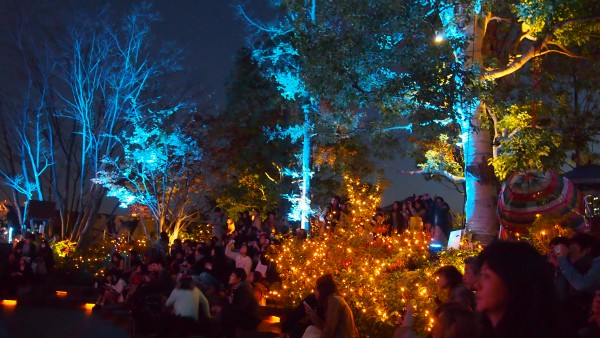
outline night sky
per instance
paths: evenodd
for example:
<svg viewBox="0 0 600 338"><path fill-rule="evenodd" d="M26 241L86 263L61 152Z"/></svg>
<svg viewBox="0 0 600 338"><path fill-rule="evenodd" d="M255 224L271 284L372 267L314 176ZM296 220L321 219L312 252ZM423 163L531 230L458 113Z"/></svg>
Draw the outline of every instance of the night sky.
<svg viewBox="0 0 600 338"><path fill-rule="evenodd" d="M235 5L239 1L229 0L151 0L153 6L163 19L155 27L153 32L159 41L171 41L184 50L184 70L200 83L209 98L208 102L215 108L222 108L225 102L225 85L233 67L235 54L244 45L248 30L244 21L238 15ZM384 206L413 194L429 193L433 195L437 194L444 197L454 211L462 211L463 197L453 189L439 183L426 181L420 176L397 175L396 170L414 170L416 167L412 159L399 159L380 163L392 186L384 192L383 201ZM127 12L136 1L124 0L56 0L52 3L61 6L72 5L83 8L99 8L106 4L119 11ZM261 21L271 21L277 13L269 6L269 0L248 0L244 2L250 16ZM26 6L30 6L34 11L39 0L0 0L0 27L2 32L7 29L6 22L2 19L12 7L10 3L27 1ZM5 82L8 78L4 60L10 56L5 49L0 48L0 82ZM0 46L7 35L0 33Z"/></svg>
<svg viewBox="0 0 600 338"><path fill-rule="evenodd" d="M198 74L207 90L215 95L215 101L220 107L224 102L225 83L232 69L236 52L244 45L248 30L244 21L237 13L235 6L240 1L224 0L153 0L152 2L160 13L163 19L158 33L168 40L175 41L186 53L185 69ZM245 2L245 6L253 17L262 20L272 20L276 13L268 6L269 0L251 0Z"/></svg>

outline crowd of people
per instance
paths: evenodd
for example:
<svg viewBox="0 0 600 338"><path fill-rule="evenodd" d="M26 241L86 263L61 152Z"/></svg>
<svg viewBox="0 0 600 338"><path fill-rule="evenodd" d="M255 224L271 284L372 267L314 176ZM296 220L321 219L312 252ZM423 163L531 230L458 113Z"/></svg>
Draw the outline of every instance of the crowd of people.
<svg viewBox="0 0 600 338"><path fill-rule="evenodd" d="M267 285L273 281L272 268L264 255L271 242L269 233L251 227L239 226L238 230L220 237L215 235L210 242L175 239L170 246L168 235L161 232L160 240L142 254L130 250L125 257L117 252L113 253L111 261L103 280L98 282L98 298L92 311L100 311L108 303L116 303L126 307L131 311L136 333L155 333L162 337L183 336L193 333L213 337L245 337L255 330L261 321L260 305L266 305Z"/></svg>
<svg viewBox="0 0 600 338"><path fill-rule="evenodd" d="M588 233L578 233L570 238L559 237L552 239L546 257L542 256L531 244L521 241L496 241L487 246L478 256L467 258L464 275L453 266L443 266L434 273L442 298L436 300L438 307L435 313L436 320L431 334L432 338L472 338L484 337L503 338L587 338L600 337L600 256L598 240ZM417 337L411 328L412 322L412 309L409 305L407 313L400 319L394 338L408 338Z"/></svg>
<svg viewBox="0 0 600 338"><path fill-rule="evenodd" d="M213 236L210 241L175 240L170 244L168 235L163 232L153 246L140 254L132 250L124 254L114 251L102 280L98 280L95 311L101 311L105 305L112 303L128 308L133 319L135 333L151 333L161 337L187 336L192 334L210 337L253 337L262 319L261 305L265 305L270 284L278 281L279 276L266 254L270 246L277 243L273 234L290 232L286 224L279 223L273 212L261 220L259 211L238 214L232 232L228 231L226 218L221 210L216 209L212 218ZM433 274L438 286L434 324L429 336L435 338L531 338L587 338L600 337L600 246L598 238L588 233L577 233L570 238L556 237L550 241L545 257L525 241L497 241L490 244L477 256L466 258L464 273L453 266L442 266ZM283 316L281 324L281 337L359 337L352 309L338 291L338 282L331 273L316 279L314 293L307 295L300 305ZM450 230L451 214L447 205L441 197L431 198L423 194L394 203L390 212L378 211L372 222L375 227L380 226L388 233L412 230L429 231L434 238L437 231L443 236ZM29 234L15 244L2 279L2 291L15 296L27 292L35 278L39 278L51 271L54 264L52 253L44 239L39 239L39 249L34 235ZM345 206L337 196L319 217L325 230L333 231L346 215ZM401 313L393 338L413 338L418 336L412 326L415 304L408 300L406 308L397 310ZM304 240L307 234L299 228L295 240Z"/></svg>
<svg viewBox="0 0 600 338"><path fill-rule="evenodd" d="M453 215L448 204L441 196L436 196L432 197L428 194L410 196L402 201L394 201L389 211L387 211L382 208L378 208L372 221L372 224L376 231L384 235L399 234L407 230L414 231L422 231L428 233L432 238L432 240L446 247L453 223ZM334 232L337 225L348 217L348 205L338 196L333 196L331 201L322 211L319 215L319 221L325 231L330 231Z"/></svg>
<svg viewBox="0 0 600 338"><path fill-rule="evenodd" d="M4 264L0 281L0 296L7 297L18 297L30 293L33 285L38 280L43 280L51 272L54 267L55 263L54 255L46 239L42 238L38 239L32 232L24 235L17 234L12 244L11 250Z"/></svg>

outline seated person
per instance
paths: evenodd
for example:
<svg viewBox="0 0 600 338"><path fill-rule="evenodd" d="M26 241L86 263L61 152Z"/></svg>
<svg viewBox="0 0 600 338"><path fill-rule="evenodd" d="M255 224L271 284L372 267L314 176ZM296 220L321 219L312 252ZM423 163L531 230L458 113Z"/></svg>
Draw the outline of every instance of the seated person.
<svg viewBox="0 0 600 338"><path fill-rule="evenodd" d="M11 292L16 294L17 297L29 293L31 290L31 286L33 282L34 276L29 260L29 257L20 257L18 267L14 267L9 273L10 280L9 283Z"/></svg>
<svg viewBox="0 0 600 338"><path fill-rule="evenodd" d="M95 306L91 309L96 311L100 310L106 302L115 303L124 303L124 297L123 293L127 284L123 279L119 270L110 270L110 271L107 277L107 281L104 285L99 288L99 295Z"/></svg>
<svg viewBox="0 0 600 338"><path fill-rule="evenodd" d="M305 297L299 305L290 311L282 318L281 327L281 333L280 337L301 338L309 325L310 325L310 319L306 313L304 303L308 304L312 308L316 308L317 304L316 294L312 293ZM324 318L324 312L319 315Z"/></svg>
<svg viewBox="0 0 600 338"><path fill-rule="evenodd" d="M172 308L172 311L162 317L161 330L160 336L170 336L175 333L186 335L193 333L198 329L202 328L205 333L209 331L210 314L208 301L201 291L197 288L189 277L183 277L171 293L165 304L166 308Z"/></svg>

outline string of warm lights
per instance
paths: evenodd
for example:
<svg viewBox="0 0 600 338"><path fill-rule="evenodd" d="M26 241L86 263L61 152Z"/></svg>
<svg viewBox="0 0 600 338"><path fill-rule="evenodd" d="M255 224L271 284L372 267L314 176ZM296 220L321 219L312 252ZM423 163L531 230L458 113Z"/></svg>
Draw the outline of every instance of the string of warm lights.
<svg viewBox="0 0 600 338"><path fill-rule="evenodd" d="M463 236L460 250L444 250L434 259L430 258L429 246L432 238L422 231L406 231L400 234L383 235L382 226L373 220L381 200L381 187L377 184L369 184L347 176L344 181L346 190L348 210L343 213L334 233L323 231L318 224L312 224L311 237L306 240L287 239L277 246L272 246L269 257L278 267L282 282L270 286L269 301L286 306L295 306L314 289L316 279L326 273L332 273L339 285L340 292L352 307L356 323L363 337L391 336L401 311L409 302L414 310L414 330L423 338L430 332L434 324L435 298L443 299L443 295L438 293L432 273L441 266L452 265L464 272L464 259L477 254L482 248L469 241L469 236ZM134 241L126 237L106 238L105 242L93 246L81 253L75 251L76 243L66 240L55 243L53 248L63 265L69 265L98 277L103 274L111 252L125 253L132 249L142 252L151 244L143 239ZM568 236L572 230L561 227L560 220L550 217L540 217L536 221L520 239L531 240L540 251L544 252L548 242L553 236ZM203 225L179 235L190 239L201 240L211 238L210 225Z"/></svg>
<svg viewBox="0 0 600 338"><path fill-rule="evenodd" d="M149 242L145 239L134 240L125 235L117 237L113 238L108 237L102 242L93 245L80 252L76 250L77 243L66 239L55 243L51 246L56 258L57 268L67 269L74 268L77 272L83 276L92 276L97 279L105 275L107 264L110 260L112 252L118 252L123 255L132 250L142 252L149 246Z"/></svg>
<svg viewBox="0 0 600 338"><path fill-rule="evenodd" d="M436 290L432 274L441 264L452 264L463 269L463 258L476 254L476 250L468 249L442 254L438 262L432 262L429 257L429 244L431 240L427 234L419 231L407 231L399 235L383 236L373 221L380 198L381 190L378 185L366 184L357 179L345 177L345 182L350 211L343 215L334 233L314 231L318 233L305 241L289 240L273 250L270 257L276 264L282 277L282 282L271 289L270 299L294 307L307 295L313 291L316 279L326 273L332 273L339 285L340 292L353 308L356 323L363 336L379 337L392 335L400 311L410 301L415 311L414 329L423 336L433 328ZM319 225L313 224L313 229L318 229Z"/></svg>
<svg viewBox="0 0 600 338"><path fill-rule="evenodd" d="M512 233L517 239L531 242L538 251L543 254L547 252L550 240L555 237L564 237L569 238L575 231L571 228L563 226L563 224L570 224L569 219L570 215L541 215L537 214L534 222L522 233L516 232Z"/></svg>

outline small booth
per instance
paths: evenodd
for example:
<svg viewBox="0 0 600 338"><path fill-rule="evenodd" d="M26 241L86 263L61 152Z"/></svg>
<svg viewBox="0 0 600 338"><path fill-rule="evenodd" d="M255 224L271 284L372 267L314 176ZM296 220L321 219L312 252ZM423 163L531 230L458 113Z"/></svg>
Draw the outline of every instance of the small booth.
<svg viewBox="0 0 600 338"><path fill-rule="evenodd" d="M25 216L25 220L23 226L23 230L27 232L37 233L46 235L47 228L50 223L55 212L56 206L55 202L42 201L34 200L29 200L26 203L25 211L26 210Z"/></svg>

